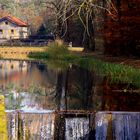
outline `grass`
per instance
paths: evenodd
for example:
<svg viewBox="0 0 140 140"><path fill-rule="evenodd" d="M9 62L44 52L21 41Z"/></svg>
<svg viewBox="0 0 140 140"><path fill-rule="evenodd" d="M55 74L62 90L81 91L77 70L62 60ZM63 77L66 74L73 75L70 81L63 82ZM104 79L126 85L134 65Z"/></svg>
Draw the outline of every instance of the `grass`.
<svg viewBox="0 0 140 140"><path fill-rule="evenodd" d="M2 58L15 59L27 59L48 60L48 63L52 66L56 68L57 67L64 69L69 67L69 65L73 64L82 67L91 71L95 71L101 75L107 76L110 77L111 81L111 82L126 83L132 83L136 85L136 86L140 88L140 70L129 66L104 62L100 60L94 59L95 58L89 56L85 57L80 56L72 53L68 50L70 49L61 42L53 42L47 47L8 47L0 48L0 54Z"/></svg>
<svg viewBox="0 0 140 140"><path fill-rule="evenodd" d="M84 57L74 54L71 53L65 45L62 45L64 44L59 45L56 43L52 43L54 44L50 44L49 49L48 49L43 53L33 53L28 56L32 58L39 59L48 60L48 64L56 68L57 66L60 70L62 66L62 69L66 69L72 64L76 65L85 69L87 69L91 71L94 71L100 75L108 77L112 83L126 83L130 84L131 83L140 88L140 70L127 65L108 63L110 62L104 62L100 60L92 58L94 57L92 56L84 56ZM51 64L49 62L50 60Z"/></svg>
<svg viewBox="0 0 140 140"><path fill-rule="evenodd" d="M134 68L130 66L120 64L116 64L112 63L104 62L103 61L88 57L86 58L82 58L76 61L76 65L77 65L86 69L91 70L89 71L94 71L100 75L105 76L107 76L110 80L110 82L115 83L124 83L133 84L138 87L140 88L140 69Z"/></svg>
<svg viewBox="0 0 140 140"><path fill-rule="evenodd" d="M43 52L44 50L44 48L42 47L0 47L0 56L5 59L30 59L26 56L31 52Z"/></svg>
<svg viewBox="0 0 140 140"><path fill-rule="evenodd" d="M68 49L73 52L82 52L84 49L85 48L79 47L69 47Z"/></svg>
<svg viewBox="0 0 140 140"><path fill-rule="evenodd" d="M15 47L17 46L10 47L6 46L8 47L0 47L0 58L7 59L14 59L27 60L32 59L28 57L29 52L30 53L34 53L39 52L41 56L41 54L40 52L44 53L42 52L47 51L48 47L47 46L45 47ZM73 48L68 48L70 51L75 52L80 52L84 49L83 48L77 47L71 47ZM42 59L42 56L41 57Z"/></svg>
<svg viewBox="0 0 140 140"><path fill-rule="evenodd" d="M72 53L71 52L68 47L69 46L67 46L62 42L60 41L56 42L58 41L54 42L53 42L49 44L47 48L44 49L44 52L35 52L29 53L28 57L34 59L32 58L37 59L48 60L46 59L59 60L70 61L74 60L78 58L78 56Z"/></svg>
<svg viewBox="0 0 140 140"><path fill-rule="evenodd" d="M32 59L40 59L45 60L49 58L49 57L48 53L44 52L32 52L28 54L28 57Z"/></svg>

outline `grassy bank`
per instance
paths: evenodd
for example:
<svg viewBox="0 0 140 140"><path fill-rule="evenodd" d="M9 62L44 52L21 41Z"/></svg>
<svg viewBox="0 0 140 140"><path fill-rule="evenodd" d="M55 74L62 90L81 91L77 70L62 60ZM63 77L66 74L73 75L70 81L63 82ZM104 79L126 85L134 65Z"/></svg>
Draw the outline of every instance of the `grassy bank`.
<svg viewBox="0 0 140 140"><path fill-rule="evenodd" d="M65 45L52 44L51 47L50 47L42 53L43 52L36 52L29 54L29 57L33 59L33 58L39 60L48 60L48 62L51 61L51 65L60 67L61 66L63 68L67 68L72 64L76 65L83 68L97 73L100 75L107 76L105 77L109 78L109 81L113 83L127 83L131 84L132 83L136 86L140 88L140 69L137 69L130 66L120 64L116 64L102 61L97 59L92 56L83 56L74 54L69 51ZM53 63L57 63L55 64L53 65Z"/></svg>
<svg viewBox="0 0 140 140"><path fill-rule="evenodd" d="M132 83L133 83L138 87L140 87L140 70L129 66L119 64L115 64L101 61L102 60L95 59L94 56L85 56L77 55L74 53L70 53L73 51L78 51L78 52L82 51L82 48L69 48L63 44L59 46L60 45L55 44L51 44L51 46L47 47L8 47L0 48L0 56L1 54L2 58L9 59L23 59L27 60L31 59L38 60L49 60L51 63L52 66L54 62L58 62L56 64L56 66L60 67L61 65L64 69L64 67L69 67L69 65L73 64L92 71L95 71L100 74L103 75L110 77L112 82Z"/></svg>
<svg viewBox="0 0 140 140"><path fill-rule="evenodd" d="M26 56L31 52L43 52L44 50L43 46L42 48L40 47L0 47L0 56L5 59L30 59Z"/></svg>
<svg viewBox="0 0 140 140"><path fill-rule="evenodd" d="M18 47L14 46L16 47L0 47L0 57L4 58L5 59L16 59L25 60L29 60L30 58L28 56L29 53L41 52L45 52L43 51L49 49L46 47ZM74 52L79 52L83 51L83 48L75 47L73 47L68 49L71 51Z"/></svg>

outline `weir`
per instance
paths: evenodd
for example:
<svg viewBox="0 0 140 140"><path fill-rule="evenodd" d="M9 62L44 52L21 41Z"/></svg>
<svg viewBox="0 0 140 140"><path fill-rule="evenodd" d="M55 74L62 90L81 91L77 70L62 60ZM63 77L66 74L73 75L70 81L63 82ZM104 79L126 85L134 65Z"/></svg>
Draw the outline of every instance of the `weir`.
<svg viewBox="0 0 140 140"><path fill-rule="evenodd" d="M84 114L80 113L80 115L76 115L68 113L67 116L65 113L60 115L59 113L53 112L47 112L49 113L43 112L35 112L31 113L27 112L20 112L10 111L12 112L7 112L8 126L8 136L9 140L56 140L54 139L61 140L114 140L139 140L140 138L140 113L138 112L103 112ZM56 135L56 128L59 129L59 133L63 134L64 135L60 137L61 134ZM60 119L58 124L58 119L55 118L59 116L60 116L61 120ZM63 119L63 125L61 125L60 121L62 121ZM91 118L95 118L93 122Z"/></svg>
<svg viewBox="0 0 140 140"><path fill-rule="evenodd" d="M140 138L140 113L138 112L100 112L96 114L96 118L95 120L96 126L95 131L96 129L96 140L139 140Z"/></svg>
<svg viewBox="0 0 140 140"><path fill-rule="evenodd" d="M89 120L86 118L66 118L65 121L65 139L68 140L79 140L85 138L83 139L88 139L89 127Z"/></svg>
<svg viewBox="0 0 140 140"><path fill-rule="evenodd" d="M7 121L8 135L8 139L11 140L18 140L18 113L14 111L8 111L7 114Z"/></svg>
<svg viewBox="0 0 140 140"><path fill-rule="evenodd" d="M53 113L39 112L21 112L11 111L7 111L7 118L8 122L7 126L8 130L8 136L9 140L31 140L53 140L54 138L54 126L55 116Z"/></svg>

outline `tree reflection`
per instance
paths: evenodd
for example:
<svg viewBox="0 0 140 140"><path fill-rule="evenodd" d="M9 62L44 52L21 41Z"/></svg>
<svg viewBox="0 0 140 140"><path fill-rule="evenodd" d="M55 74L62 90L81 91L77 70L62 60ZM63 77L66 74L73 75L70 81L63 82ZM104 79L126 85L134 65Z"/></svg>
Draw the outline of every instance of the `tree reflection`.
<svg viewBox="0 0 140 140"><path fill-rule="evenodd" d="M93 95L92 91L93 81L93 77L91 73L89 71L73 65L64 61L49 61L46 63L50 66L48 67L57 70L56 95L56 101L58 106L58 110L62 110L79 109L87 109L91 107L92 95Z"/></svg>

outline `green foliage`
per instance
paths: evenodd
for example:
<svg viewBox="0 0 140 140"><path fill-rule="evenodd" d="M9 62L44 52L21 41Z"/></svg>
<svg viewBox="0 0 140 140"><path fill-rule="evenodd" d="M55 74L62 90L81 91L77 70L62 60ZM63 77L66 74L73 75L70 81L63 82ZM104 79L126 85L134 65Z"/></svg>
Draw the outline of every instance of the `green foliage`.
<svg viewBox="0 0 140 140"><path fill-rule="evenodd" d="M50 69L51 67L51 69L59 71L66 70L69 68L70 65L71 64L66 61L62 60L53 60L49 59L47 62L47 67L48 65Z"/></svg>
<svg viewBox="0 0 140 140"><path fill-rule="evenodd" d="M56 68L57 67L60 69L65 69L69 68L69 66L73 64L88 70L93 71L100 75L108 77L112 83L131 83L140 88L140 70L132 67L130 66L119 64L110 63L99 60L92 57L86 56L88 57L83 57L76 55L70 53L65 45L56 43L51 43L48 50L45 51L47 52L41 53L36 53L31 55L30 57L32 58L48 60L48 63L52 65L51 66Z"/></svg>
<svg viewBox="0 0 140 140"><path fill-rule="evenodd" d="M23 20L29 24L30 25L30 29L32 33L36 33L40 26L45 23L46 16L45 11L46 13L46 5L44 0L0 0L0 2L2 9L0 9L4 11L5 12L1 12L0 16L2 17L6 15L8 14L3 14L6 13L8 13L9 16L10 13L10 15L15 16Z"/></svg>
<svg viewBox="0 0 140 140"><path fill-rule="evenodd" d="M62 43L64 42L59 41L61 42L54 42L49 44L48 47L50 47L46 50L49 56L49 58L54 59L64 59L65 55L67 57L69 55L69 51L66 45L64 44Z"/></svg>
<svg viewBox="0 0 140 140"><path fill-rule="evenodd" d="M110 80L110 82L115 83L129 83L127 84L131 83L140 88L140 69L137 69L130 66L119 64L110 63L101 61L101 60L94 59L89 57L90 58L82 58L77 61L76 64L77 65L86 69L91 70L89 71L94 71L100 75L108 77Z"/></svg>
<svg viewBox="0 0 140 140"><path fill-rule="evenodd" d="M44 59L45 60L49 58L49 56L47 52L31 52L33 53L29 53L28 57L31 58L40 59Z"/></svg>
<svg viewBox="0 0 140 140"><path fill-rule="evenodd" d="M46 94L45 88L44 88L39 85L37 85L31 84L30 86L29 84L28 91L28 92L32 94L37 95L45 96Z"/></svg>
<svg viewBox="0 0 140 140"><path fill-rule="evenodd" d="M65 61L73 62L80 57L76 55L69 52L68 47L62 43L52 42L54 43L51 43L49 44L47 49L43 52L33 52L28 55L29 58L31 58L45 60Z"/></svg>
<svg viewBox="0 0 140 140"><path fill-rule="evenodd" d="M21 104L22 101L24 97L23 96L19 96L18 99L18 100L14 98L14 93L13 92L9 92L6 98L8 99L8 104L6 105L6 109L11 110L15 109L19 109L23 107Z"/></svg>

